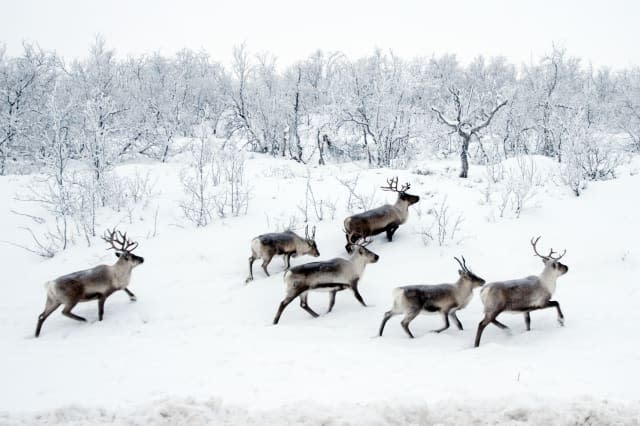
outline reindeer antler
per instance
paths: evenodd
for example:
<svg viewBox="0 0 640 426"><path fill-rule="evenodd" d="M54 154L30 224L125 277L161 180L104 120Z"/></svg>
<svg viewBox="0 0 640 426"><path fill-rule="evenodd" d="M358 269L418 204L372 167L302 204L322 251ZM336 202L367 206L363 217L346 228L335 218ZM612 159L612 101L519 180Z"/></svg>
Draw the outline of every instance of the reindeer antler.
<svg viewBox="0 0 640 426"><path fill-rule="evenodd" d="M558 260L562 258L566 253L566 248L560 256L556 257L552 256L555 254L559 254L553 250L553 248L552 247L548 255L542 255L537 251L537 247L536 246L541 237L541 236L536 237L538 238L532 238L530 242L533 248L535 255L541 258L546 259L552 259L557 261Z"/></svg>
<svg viewBox="0 0 640 426"><path fill-rule="evenodd" d="M397 192L398 179L397 175L396 177L392 177L391 179L387 179L387 187L383 186L380 188L386 191L392 191Z"/></svg>
<svg viewBox="0 0 640 426"><path fill-rule="evenodd" d="M309 235L308 229L308 225L306 225L305 228L305 238L308 240L314 240L315 238L316 230L316 226L313 227L311 237Z"/></svg>
<svg viewBox="0 0 640 426"><path fill-rule="evenodd" d="M410 183L404 183L400 190L396 187L398 187L398 177L396 176L389 179L387 179L387 186L385 186L381 187L382 190L395 192L402 193L410 189Z"/></svg>
<svg viewBox="0 0 640 426"><path fill-rule="evenodd" d="M461 256L462 258L462 262L456 257L454 255L454 258L459 264L463 271L469 272L469 270L467 266L466 265L466 261L464 257L465 256Z"/></svg>
<svg viewBox="0 0 640 426"><path fill-rule="evenodd" d="M107 229L102 237L103 240L111 245L107 250L112 249L116 250L121 252L130 253L136 249L139 243L129 240L126 231L124 234L114 228L113 231ZM120 239L117 239L119 235ZM116 246L118 243L119 247Z"/></svg>

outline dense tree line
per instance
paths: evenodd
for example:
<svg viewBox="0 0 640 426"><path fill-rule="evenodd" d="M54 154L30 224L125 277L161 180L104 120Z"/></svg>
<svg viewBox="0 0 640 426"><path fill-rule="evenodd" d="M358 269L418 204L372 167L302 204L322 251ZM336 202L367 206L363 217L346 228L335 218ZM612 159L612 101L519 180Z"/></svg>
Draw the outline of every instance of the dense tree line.
<svg viewBox="0 0 640 426"><path fill-rule="evenodd" d="M97 182L110 166L132 155L144 155L162 162L181 149L180 137L193 137L205 122L219 138L240 141L246 149L307 163L359 159L373 166L404 167L419 152L428 151L436 155L461 155L464 178L468 155L483 163L523 153L547 155L560 161L591 142L622 134L629 149L640 150L640 68L620 70L594 68L556 47L535 63L520 65L510 64L503 58L477 58L465 66L452 55L407 60L379 50L366 57L351 61L340 53L318 52L284 69L278 68L276 58L269 54L251 54L244 45L234 48L232 65L226 68L203 52L184 50L170 57L155 54L118 59L99 36L92 44L85 59L68 64L60 56L25 43L22 55L10 58L0 44L0 174L21 172L27 165L54 164L63 169L66 161L80 159L91 168Z"/></svg>

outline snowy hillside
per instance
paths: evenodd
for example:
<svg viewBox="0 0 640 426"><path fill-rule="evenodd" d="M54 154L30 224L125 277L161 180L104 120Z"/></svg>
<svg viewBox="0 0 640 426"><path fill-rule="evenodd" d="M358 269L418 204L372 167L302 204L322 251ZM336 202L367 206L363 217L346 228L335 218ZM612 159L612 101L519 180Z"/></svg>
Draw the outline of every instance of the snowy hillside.
<svg viewBox="0 0 640 426"><path fill-rule="evenodd" d="M373 424L377 423L454 424L478 422L500 424L638 424L640 420L640 343L637 329L640 318L640 208L638 163L622 167L617 180L591 183L579 198L557 182L558 164L543 157L526 157L536 172L521 209L503 197L514 176L507 171L516 164L514 159L501 163L503 178L490 183L491 171L477 165L469 179L457 179L457 161L426 162L409 170L369 169L352 163L314 167L254 154L245 165L250 198L247 215L214 220L206 227L196 228L186 220L179 206L184 194L180 179L184 161L179 156L164 164L129 163L115 168L120 177L147 175L154 184L148 199L127 210L99 212L99 223L125 230L141 244L136 251L146 262L133 272L131 288L139 299L131 303L123 292L115 293L106 303L105 321L98 322L96 302L82 303L73 310L90 321L80 324L55 312L44 324L40 339L33 338L37 318L45 303L44 282L66 273L116 260L97 237L90 247L80 240L48 261L8 243L30 245L29 235L20 227L32 222L24 214L47 217L37 204L14 200L37 176L0 176L0 229L2 268L0 326L3 360L0 364L0 424L168 424L247 423ZM303 233L305 214L316 227L321 260L345 255L342 222L349 212L349 192L344 182L358 178L356 192L376 205L394 201L394 195L378 189L392 175L411 183L411 192L422 197L391 243L379 235L369 247L381 260L367 267L359 288L369 308L362 307L348 291L339 293L333 313L314 319L292 302L276 327L270 324L284 293L281 257L272 260L269 279L255 262L255 280L247 285L249 242L256 235L293 226ZM421 316L411 324L416 339L408 339L395 317L388 322L383 338L376 337L382 315L391 305L391 290L401 284L454 282L458 275L453 256L464 255L471 269L489 282L540 273L543 264L533 254L528 240L540 234L544 248L566 249L569 273L559 279L555 299L561 303L567 322L560 328L553 310L532 312L532 330L525 333L522 315L502 314L501 320L511 327L511 334L489 325L479 348L471 347L482 309L477 292L468 307L459 314L465 330L450 329L440 334L430 333L443 321L439 315ZM447 237L440 246L434 217L445 210L450 222ZM327 310L327 293L311 294L309 303L318 313ZM312 260L308 256L291 259L294 266ZM459 224L452 238L451 228L459 217Z"/></svg>

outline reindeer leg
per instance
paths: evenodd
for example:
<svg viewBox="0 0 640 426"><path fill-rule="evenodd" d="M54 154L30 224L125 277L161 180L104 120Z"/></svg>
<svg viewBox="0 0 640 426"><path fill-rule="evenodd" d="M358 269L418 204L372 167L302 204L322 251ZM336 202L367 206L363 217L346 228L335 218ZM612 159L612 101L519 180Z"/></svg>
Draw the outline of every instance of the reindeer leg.
<svg viewBox="0 0 640 426"><path fill-rule="evenodd" d="M134 293L127 288L122 289L126 292L130 299L130 301L137 301L137 298Z"/></svg>
<svg viewBox="0 0 640 426"><path fill-rule="evenodd" d="M355 297L362 305L362 306L367 307L367 306L363 299L358 290L358 280L354 280L351 284L351 288L353 292Z"/></svg>
<svg viewBox="0 0 640 426"><path fill-rule="evenodd" d="M545 306L545 308L555 307L557 309L558 317L558 321L561 326L564 326L564 316L561 310L559 302L550 300Z"/></svg>
<svg viewBox="0 0 640 426"><path fill-rule="evenodd" d="M252 266L254 262L256 259L256 257L252 255L248 260L249 262L249 275L247 279L245 280L245 284L251 281L253 281L254 277L253 278Z"/></svg>
<svg viewBox="0 0 640 426"><path fill-rule="evenodd" d="M463 330L463 326L461 322L458 318L456 314L456 311L451 311L449 315L450 315L452 319L456 322L456 326L457 326L459 330Z"/></svg>
<svg viewBox="0 0 640 426"><path fill-rule="evenodd" d="M105 295L101 295L98 300L98 315L99 321L102 321L103 320L104 310L104 305L106 300L106 296Z"/></svg>
<svg viewBox="0 0 640 426"><path fill-rule="evenodd" d="M285 254L285 269L288 270L290 269L290 261L292 254L293 253L287 253L289 254Z"/></svg>
<svg viewBox="0 0 640 426"><path fill-rule="evenodd" d="M335 290L330 292L329 305L327 312L328 313L330 313L334 307L336 295L338 291L339 290Z"/></svg>
<svg viewBox="0 0 640 426"><path fill-rule="evenodd" d="M529 332L531 328L530 327L531 321L529 312L524 312L524 318L527 332L528 330Z"/></svg>
<svg viewBox="0 0 640 426"><path fill-rule="evenodd" d="M267 267L272 259L273 258L273 254L272 254L268 257L264 259L263 260L262 267L266 275L269 277L270 275L268 272Z"/></svg>
<svg viewBox="0 0 640 426"><path fill-rule="evenodd" d="M35 337L39 337L42 325L48 316L52 313L61 305L59 302L55 302L48 297L47 299L44 311L39 315L36 329L35 333Z"/></svg>
<svg viewBox="0 0 640 426"><path fill-rule="evenodd" d="M439 333L448 329L450 325L449 320L448 312L443 312L444 326L441 328L436 330L432 330L432 332Z"/></svg>
<svg viewBox="0 0 640 426"><path fill-rule="evenodd" d="M278 324L280 318L282 313L287 306L297 297L308 289L305 288L294 289L294 291L289 293L283 300L279 306L278 310L274 319L273 322L274 325Z"/></svg>
<svg viewBox="0 0 640 426"><path fill-rule="evenodd" d="M78 302L77 301L72 303L65 305L64 310L63 308L62 314L72 319L79 321L86 322L86 318L71 313L71 309L75 307Z"/></svg>
<svg viewBox="0 0 640 426"><path fill-rule="evenodd" d="M386 231L386 235L389 242L391 242L394 234L396 232L399 227L398 225L391 225L387 227Z"/></svg>
<svg viewBox="0 0 640 426"><path fill-rule="evenodd" d="M383 332L384 329L387 322L391 317L395 315L395 313L391 310L386 312L385 311L379 330L379 336L382 336Z"/></svg>
<svg viewBox="0 0 640 426"><path fill-rule="evenodd" d="M406 314L402 321L401 320L401 325L410 338L414 338L413 334L412 333L409 328L409 325L412 320L416 318L420 311L419 310L415 310Z"/></svg>
<svg viewBox="0 0 640 426"><path fill-rule="evenodd" d="M479 323L475 340L474 346L479 348L482 333L486 326L494 320L501 311L497 311L499 312L489 312L485 313L485 316L481 322Z"/></svg>
<svg viewBox="0 0 640 426"><path fill-rule="evenodd" d="M319 316L317 313L308 306L307 301L308 293L304 293L300 295L300 306L306 311L313 317L315 318Z"/></svg>
<svg viewBox="0 0 640 426"><path fill-rule="evenodd" d="M490 322L495 325L501 329L506 330L504 329L509 329L509 327L495 319L494 319Z"/></svg>

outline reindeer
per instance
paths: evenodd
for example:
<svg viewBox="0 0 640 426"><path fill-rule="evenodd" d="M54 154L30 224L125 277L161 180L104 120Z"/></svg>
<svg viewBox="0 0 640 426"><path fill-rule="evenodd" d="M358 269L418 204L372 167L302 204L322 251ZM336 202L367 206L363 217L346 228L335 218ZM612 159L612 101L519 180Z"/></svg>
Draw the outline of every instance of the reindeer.
<svg viewBox="0 0 640 426"><path fill-rule="evenodd" d="M71 311L78 303L97 299L99 321L103 320L105 300L113 293L119 290L124 290L129 296L132 301L136 300L135 295L127 289L130 279L132 269L144 262L144 258L131 253L137 248L138 243L129 240L126 234L115 230L106 231L102 239L111 245L108 249L114 249L118 260L112 265L100 265L93 268L76 272L59 277L54 280L46 282L47 298L44 311L39 315L35 336L38 337L43 323L49 315L55 311L60 305L64 305L63 315L78 321L86 321L85 318L72 313Z"/></svg>
<svg viewBox="0 0 640 426"><path fill-rule="evenodd" d="M247 283L253 280L253 275L252 266L254 261L259 258L263 259L262 267L266 275L270 276L267 268L270 262L275 255L284 255L286 269L290 269L290 258L308 254L315 257L320 255L316 244L315 237L316 229L314 225L311 236L309 235L308 224L305 228L305 239L290 230L280 233L270 233L261 235L255 238L251 242L251 249L252 253L249 259L249 277L244 281Z"/></svg>
<svg viewBox="0 0 640 426"><path fill-rule="evenodd" d="M416 203L420 200L419 196L408 194L406 191L410 189L410 184L406 183L398 191L398 177L387 179L387 186L381 188L386 191L390 191L398 193L397 201L393 205L387 204L377 208L347 217L344 221L344 226L347 243L345 247L349 251L349 245L354 243L358 240L386 232L388 241L392 241L393 236L400 225L405 223L408 217L408 207Z"/></svg>
<svg viewBox="0 0 640 426"><path fill-rule="evenodd" d="M460 266L458 280L452 284L426 285L415 285L399 287L393 290L394 303L392 309L385 313L379 330L379 336L382 336L385 325L392 316L399 314L405 314L404 319L400 322L403 328L410 338L414 337L409 328L410 322L423 312L440 312L444 320L444 326L432 332L439 333L449 328L449 315L454 320L459 330L463 330L462 324L456 315L456 311L465 308L471 300L474 288L481 286L485 283L484 279L480 278L468 269L464 255L461 262L458 258L454 257Z"/></svg>
<svg viewBox="0 0 640 426"><path fill-rule="evenodd" d="M300 297L300 307L315 318L319 315L309 307L307 303L308 291L323 291L331 293L327 313L331 312L335 302L336 293L346 289L351 289L355 297L363 306L367 306L358 290L358 284L367 264L378 262L379 256L366 248L370 241L362 241L364 242L351 244L349 248L350 259L336 258L325 261L308 263L294 267L285 273L283 278L286 286L286 296L280 304L272 324L277 324L283 311L296 297Z"/></svg>
<svg viewBox="0 0 640 426"><path fill-rule="evenodd" d="M541 258L544 265L541 275L506 281L501 281L489 283L482 289L480 294L484 307L485 316L478 326L475 342L475 347L479 346L482 333L487 324L492 323L502 329L509 328L495 318L503 311L512 312L523 312L527 331L530 331L530 311L548 308L556 308L560 325L564 326L564 317L558 301L550 300L555 290L557 278L568 272L568 267L558 261L566 254L566 250L560 255L554 258L553 254L559 254L552 249L547 256L539 254L536 247L540 237L530 240L535 256Z"/></svg>

